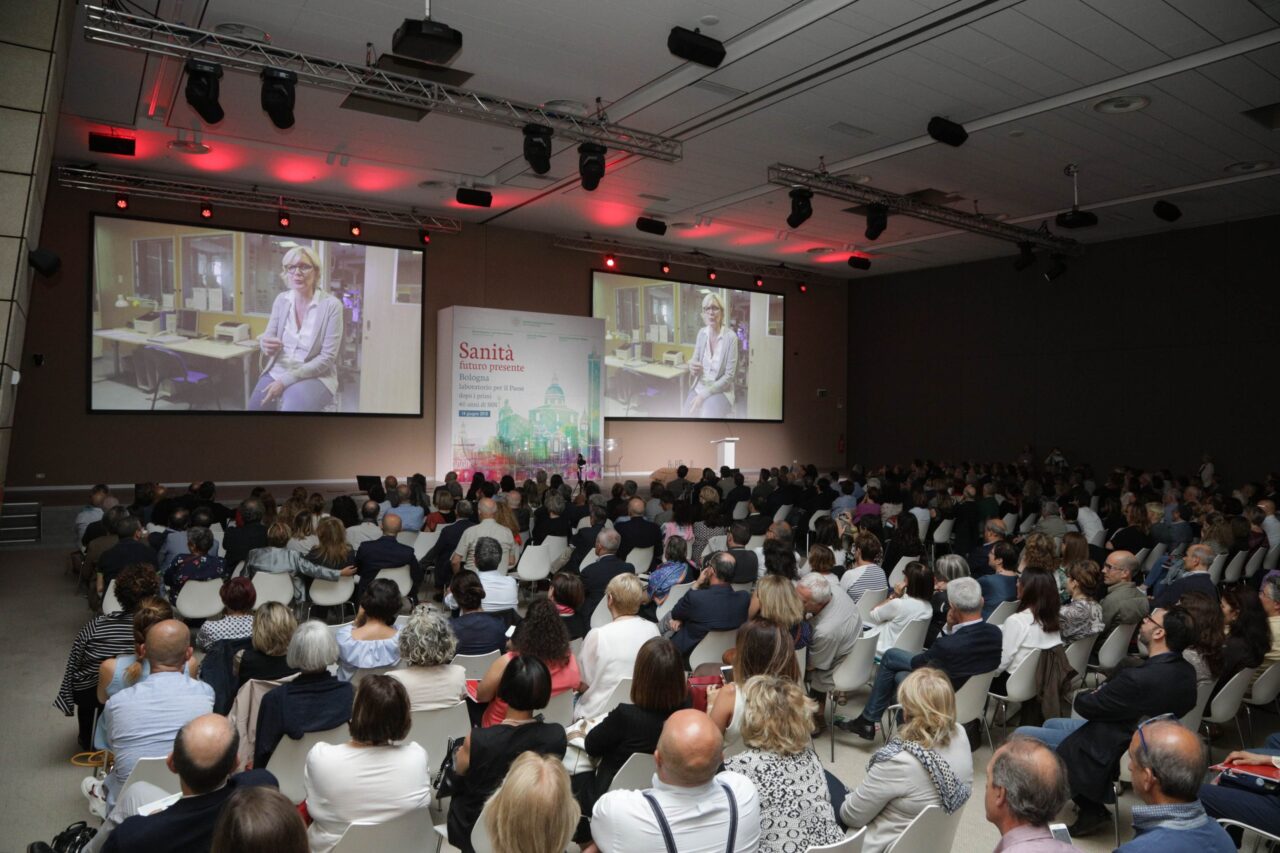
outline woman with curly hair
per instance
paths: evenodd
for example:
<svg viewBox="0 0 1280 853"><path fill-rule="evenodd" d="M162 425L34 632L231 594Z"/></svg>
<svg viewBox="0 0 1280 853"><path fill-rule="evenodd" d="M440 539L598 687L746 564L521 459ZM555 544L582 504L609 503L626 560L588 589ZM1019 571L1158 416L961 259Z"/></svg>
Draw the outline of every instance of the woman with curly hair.
<svg viewBox="0 0 1280 853"><path fill-rule="evenodd" d="M1195 668L1197 689L1216 684L1222 669L1224 637L1223 611L1208 593L1198 592L1186 592L1179 597L1176 605L1186 609L1192 617L1195 633L1195 641L1182 651L1183 658Z"/></svg>
<svg viewBox="0 0 1280 853"><path fill-rule="evenodd" d="M399 632L400 659L406 667L392 670L387 674L404 684L409 698L412 711L433 710L449 707L464 700L466 695L465 670L462 666L449 663L456 651L457 641L444 614L423 605L417 605Z"/></svg>
<svg viewBox="0 0 1280 853"><path fill-rule="evenodd" d="M578 688L581 682L579 665L570 648L569 634L554 603L545 597L539 597L529 605L526 615L511 640L511 650L494 662L476 689L476 702L489 703L482 718L482 726L488 727L501 723L506 718L507 704L498 693L503 674L512 660L523 655L539 659L546 667L551 676L551 696Z"/></svg>

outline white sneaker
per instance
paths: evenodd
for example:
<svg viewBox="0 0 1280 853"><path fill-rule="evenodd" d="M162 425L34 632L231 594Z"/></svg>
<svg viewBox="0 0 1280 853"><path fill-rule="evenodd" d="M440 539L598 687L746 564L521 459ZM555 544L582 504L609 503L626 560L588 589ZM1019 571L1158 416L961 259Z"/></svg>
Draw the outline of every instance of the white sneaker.
<svg viewBox="0 0 1280 853"><path fill-rule="evenodd" d="M104 820L107 812L105 789L102 781L94 776L89 776L82 780L81 787L82 794L88 799L90 813Z"/></svg>

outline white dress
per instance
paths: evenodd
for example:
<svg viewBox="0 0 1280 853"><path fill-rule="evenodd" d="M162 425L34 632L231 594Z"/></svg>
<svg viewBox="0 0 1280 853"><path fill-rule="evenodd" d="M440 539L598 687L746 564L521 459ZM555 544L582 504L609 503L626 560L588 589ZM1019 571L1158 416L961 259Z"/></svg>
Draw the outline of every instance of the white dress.
<svg viewBox="0 0 1280 853"><path fill-rule="evenodd" d="M427 808L431 799L429 755L418 743L410 741L399 745L356 747L349 743L335 744L319 743L308 753L304 773L304 787L308 812L313 821L308 831L311 853L328 853L337 843L351 823L380 824L414 809Z"/></svg>
<svg viewBox="0 0 1280 853"><path fill-rule="evenodd" d="M621 618L590 631L585 638L578 660L582 680L589 688L580 695L574 713L575 719L601 717L616 687L623 678L632 677L639 649L647 640L660 636L656 624L636 616Z"/></svg>

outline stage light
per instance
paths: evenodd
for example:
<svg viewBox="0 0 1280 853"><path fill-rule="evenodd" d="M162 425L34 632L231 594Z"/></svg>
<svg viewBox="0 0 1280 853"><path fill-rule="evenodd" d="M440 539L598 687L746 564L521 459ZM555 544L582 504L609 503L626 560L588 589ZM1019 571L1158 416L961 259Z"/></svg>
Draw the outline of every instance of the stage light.
<svg viewBox="0 0 1280 853"><path fill-rule="evenodd" d="M295 87L298 76L293 72L276 68L267 68L262 71L261 106L268 114L274 126L282 130L292 127L295 121L293 113L295 102Z"/></svg>
<svg viewBox="0 0 1280 853"><path fill-rule="evenodd" d="M202 219L213 219L213 208L211 204L207 202L202 202L200 205L200 215Z"/></svg>
<svg viewBox="0 0 1280 853"><path fill-rule="evenodd" d="M1048 282L1052 282L1066 272L1067 268L1064 257L1058 254L1053 254L1050 256L1051 262L1050 266L1043 274L1044 279Z"/></svg>
<svg viewBox="0 0 1280 853"><path fill-rule="evenodd" d="M641 216L636 221L636 228L642 232L652 234L658 236L664 236L668 227L666 223L661 220Z"/></svg>
<svg viewBox="0 0 1280 853"><path fill-rule="evenodd" d="M612 269L616 268L617 262L616 257L612 254L606 254L604 257L604 264L608 269Z"/></svg>
<svg viewBox="0 0 1280 853"><path fill-rule="evenodd" d="M1158 200L1153 207L1153 213L1160 219L1167 222L1173 222L1180 218L1182 214L1181 210L1174 204L1164 200Z"/></svg>
<svg viewBox="0 0 1280 853"><path fill-rule="evenodd" d="M867 240L874 241L886 230L887 226L889 210L887 206L879 203L869 205L867 209L865 236Z"/></svg>
<svg viewBox="0 0 1280 853"><path fill-rule="evenodd" d="M786 220L788 226L793 229L797 228L812 216L812 205L811 201L813 194L810 190L798 187L792 189L789 194L791 202L791 211Z"/></svg>
<svg viewBox="0 0 1280 853"><path fill-rule="evenodd" d="M933 116L927 126L928 135L935 140L954 147L959 147L967 140L968 134L964 127L959 124L938 116Z"/></svg>
<svg viewBox="0 0 1280 853"><path fill-rule="evenodd" d="M224 72L220 65L195 59L189 59L185 64L187 79L185 90L185 97L188 103L207 124L216 124L224 118L224 111L219 103L220 79Z"/></svg>
<svg viewBox="0 0 1280 853"><path fill-rule="evenodd" d="M595 143L584 143L579 146L579 172L583 189L587 191L595 191L605 173L605 158L607 151L605 146Z"/></svg>
<svg viewBox="0 0 1280 853"><path fill-rule="evenodd" d="M362 225L357 221L353 220L350 221L348 226L350 235L358 238L362 233Z"/></svg>
<svg viewBox="0 0 1280 853"><path fill-rule="evenodd" d="M279 208L277 212L277 220L280 227L289 229L291 221L290 216L287 210L283 208Z"/></svg>
<svg viewBox="0 0 1280 853"><path fill-rule="evenodd" d="M715 281L717 278L717 273L715 269L707 269L707 277L709 281Z"/></svg>
<svg viewBox="0 0 1280 853"><path fill-rule="evenodd" d="M754 279L754 283L757 288L762 288L764 284L764 279L760 276L756 276Z"/></svg>
<svg viewBox="0 0 1280 853"><path fill-rule="evenodd" d="M457 202L463 205L488 208L492 203L492 195L490 192L467 187L459 187L456 192L455 197Z"/></svg>
<svg viewBox="0 0 1280 853"><path fill-rule="evenodd" d="M431 236L429 231L425 229L419 229L418 233L419 243L425 246L430 244L431 240Z"/></svg>
<svg viewBox="0 0 1280 853"><path fill-rule="evenodd" d="M536 174L543 175L550 171L551 142L553 135L553 128L538 124L528 124L523 127L523 157Z"/></svg>
<svg viewBox="0 0 1280 853"><path fill-rule="evenodd" d="M1033 252L1034 248L1033 244L1028 242L1019 242L1017 245L1020 253L1014 264L1015 271L1022 271L1030 267L1037 261Z"/></svg>
<svg viewBox="0 0 1280 853"><path fill-rule="evenodd" d="M807 283L803 282L798 282L798 291L802 294L807 294Z"/></svg>
<svg viewBox="0 0 1280 853"><path fill-rule="evenodd" d="M117 193L115 196L115 207L120 210L127 210L130 204L130 200L128 195L124 193Z"/></svg>
<svg viewBox="0 0 1280 853"><path fill-rule="evenodd" d="M871 266L871 260L870 258L857 255L851 255L848 260L848 265L852 268L860 270L868 270Z"/></svg>
<svg viewBox="0 0 1280 853"><path fill-rule="evenodd" d="M671 271L671 267L669 263L663 262L660 267L662 275L669 275Z"/></svg>

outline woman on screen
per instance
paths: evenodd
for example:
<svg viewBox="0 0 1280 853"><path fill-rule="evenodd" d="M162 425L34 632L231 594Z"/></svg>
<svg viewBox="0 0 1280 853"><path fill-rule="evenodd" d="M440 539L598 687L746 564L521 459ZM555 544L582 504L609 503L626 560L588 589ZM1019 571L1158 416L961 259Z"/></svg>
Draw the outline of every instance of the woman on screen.
<svg viewBox="0 0 1280 853"><path fill-rule="evenodd" d="M733 389L737 364L737 336L725 324L725 310L723 301L715 294L709 292L702 301L702 313L705 325L699 330L689 368L693 383L685 403L685 414L690 417L725 418L731 415L734 400Z"/></svg>
<svg viewBox="0 0 1280 853"><path fill-rule="evenodd" d="M322 411L334 401L337 393L337 358L343 332L343 308L340 300L319 286L321 266L312 248L299 246L290 250L283 259L282 277L287 289L276 297L266 331L259 339L260 350L267 358L266 365L249 401L249 410L298 411Z"/></svg>

